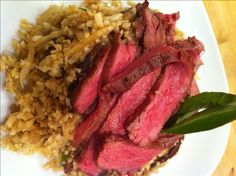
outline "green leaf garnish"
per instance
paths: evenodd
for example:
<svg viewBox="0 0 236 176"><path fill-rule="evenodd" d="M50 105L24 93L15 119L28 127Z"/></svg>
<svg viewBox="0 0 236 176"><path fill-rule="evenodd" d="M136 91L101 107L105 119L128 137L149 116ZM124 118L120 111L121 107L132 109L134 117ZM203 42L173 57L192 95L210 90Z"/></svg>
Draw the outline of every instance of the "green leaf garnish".
<svg viewBox="0 0 236 176"><path fill-rule="evenodd" d="M87 10L87 9L79 7L79 9L86 12Z"/></svg>
<svg viewBox="0 0 236 176"><path fill-rule="evenodd" d="M184 102L181 106L179 110L178 109L178 114L186 113L189 112L201 109L202 108L209 108L211 107L225 105L232 102L236 101L236 95L224 93L222 92L204 92L192 97L191 97L185 101Z"/></svg>
<svg viewBox="0 0 236 176"><path fill-rule="evenodd" d="M184 102L179 109L175 116L171 118L171 120L167 123L166 128L161 132L169 133L184 134L197 132L209 130L216 128L232 121L236 119L236 95L219 92L206 92L195 96L191 97ZM199 110L203 110L200 113Z"/></svg>
<svg viewBox="0 0 236 176"><path fill-rule="evenodd" d="M66 155L65 153L61 153L60 164L63 165L63 163L67 161L69 159L69 155L68 154Z"/></svg>

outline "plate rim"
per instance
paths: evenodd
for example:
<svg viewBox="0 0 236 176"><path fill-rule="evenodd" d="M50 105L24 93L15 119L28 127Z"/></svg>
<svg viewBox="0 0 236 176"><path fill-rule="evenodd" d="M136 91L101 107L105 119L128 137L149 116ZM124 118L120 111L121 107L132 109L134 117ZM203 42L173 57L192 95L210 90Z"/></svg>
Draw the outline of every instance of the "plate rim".
<svg viewBox="0 0 236 176"><path fill-rule="evenodd" d="M216 38L214 34L214 33L210 20L205 7L203 1L199 2L201 3L200 8L201 6L201 10L207 22L207 28L209 29L212 41L213 40L214 46L215 49L216 47L216 53L219 58L220 65L224 79L224 84L226 87L226 91L224 92L230 92L227 78L223 61ZM213 171L209 174L212 174L218 166L224 154L227 147L228 142L229 140L231 125L231 123L222 127L222 128L224 127L227 132L227 136L224 141L224 148L223 152L220 153L222 154L219 154L217 165L216 165L210 169L208 169ZM48 2L55 2L52 0ZM2 100L2 96L1 97L1 102ZM2 2L1 0L1 4L2 6ZM63 2L62 0L61 2ZM1 93L2 94L2 90Z"/></svg>

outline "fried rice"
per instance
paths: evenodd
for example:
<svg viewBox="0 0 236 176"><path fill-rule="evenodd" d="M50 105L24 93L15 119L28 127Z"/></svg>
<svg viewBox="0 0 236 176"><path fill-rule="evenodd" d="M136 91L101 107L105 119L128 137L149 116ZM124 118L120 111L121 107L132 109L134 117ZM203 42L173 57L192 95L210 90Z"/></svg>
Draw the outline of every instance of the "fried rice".
<svg viewBox="0 0 236 176"><path fill-rule="evenodd" d="M44 166L57 171L62 169L63 157L67 156L75 150L70 144L76 124L83 120L80 115L73 112L70 103L70 95L68 90L70 86L77 78L80 74L79 63L83 62L85 57L97 43L105 43L109 42L108 34L114 31L118 31L124 36L124 40L132 40L134 36L132 21L137 9L130 7L128 13L121 13L128 9L122 7L121 1L114 1L107 3L94 0L87 0L79 5L52 5L36 18L36 22L32 23L26 20L21 20L18 32L18 38L12 40L13 53L6 52L1 54L1 71L5 73L5 80L4 89L15 96L15 107L5 120L1 125L1 146L12 151L19 152L26 154L38 153L48 158L48 162ZM176 38L180 38L183 36L182 32L176 31Z"/></svg>

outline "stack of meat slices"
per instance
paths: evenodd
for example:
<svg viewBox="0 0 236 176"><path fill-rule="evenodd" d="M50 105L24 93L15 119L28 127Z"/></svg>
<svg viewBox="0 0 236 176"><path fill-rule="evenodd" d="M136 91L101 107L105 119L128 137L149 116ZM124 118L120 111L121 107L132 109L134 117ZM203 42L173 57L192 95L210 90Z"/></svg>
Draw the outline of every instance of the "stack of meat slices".
<svg viewBox="0 0 236 176"><path fill-rule="evenodd" d="M170 135L159 133L169 118L177 111L180 104L185 98L198 93L198 90L193 78L195 73L201 62L200 55L204 48L201 42L194 37L183 40L174 41L175 24L179 17L179 13L170 14L155 13L150 10L147 1L136 6L138 13L135 20L136 41L125 42L121 41L119 33L115 35L115 40L112 45L103 46L95 57L96 57L94 64L89 70L86 76L75 90L72 101L73 108L77 113L86 114L85 120L76 127L72 145L78 147L82 144L87 144L87 146L79 155L75 157L78 169L90 175L96 176L107 171L114 170L121 175L126 174L132 175L158 156L162 152L171 148L177 144L183 137L178 135ZM87 113L91 108L96 103L95 109L91 112Z"/></svg>

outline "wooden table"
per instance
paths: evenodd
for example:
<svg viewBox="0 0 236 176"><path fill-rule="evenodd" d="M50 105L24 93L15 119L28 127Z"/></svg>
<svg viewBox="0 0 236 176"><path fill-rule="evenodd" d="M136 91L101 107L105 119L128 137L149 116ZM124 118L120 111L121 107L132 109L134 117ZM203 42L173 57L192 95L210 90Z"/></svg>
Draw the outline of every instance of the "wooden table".
<svg viewBox="0 0 236 176"><path fill-rule="evenodd" d="M204 3L214 30L218 45L220 49L224 64L225 68L230 89L230 92L236 94L236 0L230 1L204 1ZM230 136L226 150L224 155L221 161L212 176L236 176L236 121L232 123Z"/></svg>

